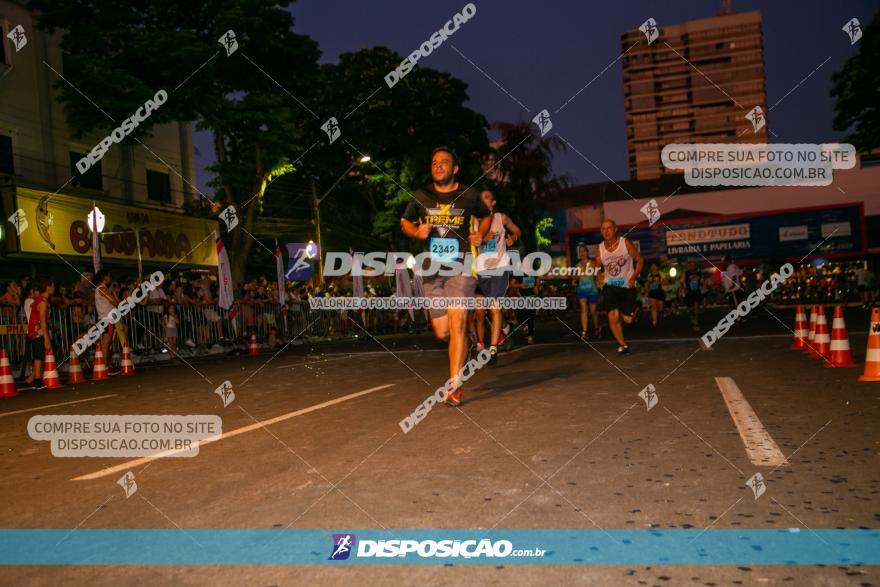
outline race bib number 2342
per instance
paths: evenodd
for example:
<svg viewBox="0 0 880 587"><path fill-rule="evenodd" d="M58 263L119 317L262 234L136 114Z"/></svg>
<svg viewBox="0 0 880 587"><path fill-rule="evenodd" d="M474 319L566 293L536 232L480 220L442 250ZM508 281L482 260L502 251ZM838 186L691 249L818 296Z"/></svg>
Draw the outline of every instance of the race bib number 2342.
<svg viewBox="0 0 880 587"><path fill-rule="evenodd" d="M455 238L451 238L431 237L429 244L430 255L433 260L441 262L448 262L457 261L459 256L459 241Z"/></svg>

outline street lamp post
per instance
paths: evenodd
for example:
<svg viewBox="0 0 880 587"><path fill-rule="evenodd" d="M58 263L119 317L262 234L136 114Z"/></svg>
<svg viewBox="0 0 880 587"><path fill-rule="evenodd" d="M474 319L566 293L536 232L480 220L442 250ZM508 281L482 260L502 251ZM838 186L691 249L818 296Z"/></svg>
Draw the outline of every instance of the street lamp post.
<svg viewBox="0 0 880 587"><path fill-rule="evenodd" d="M92 246L93 268L96 275L100 268L100 243L99 234L103 231L105 224L105 219L104 215L93 200L93 207L86 219L87 225L92 232Z"/></svg>
<svg viewBox="0 0 880 587"><path fill-rule="evenodd" d="M323 286L323 263L321 254L323 250L320 211L320 205L333 190L340 183L344 177L348 175L357 164L370 161L370 157L365 155L353 162L349 167L332 185L321 197L317 197L316 186L314 179L311 180L311 186L316 233L318 249L318 277L317 282L319 286Z"/></svg>

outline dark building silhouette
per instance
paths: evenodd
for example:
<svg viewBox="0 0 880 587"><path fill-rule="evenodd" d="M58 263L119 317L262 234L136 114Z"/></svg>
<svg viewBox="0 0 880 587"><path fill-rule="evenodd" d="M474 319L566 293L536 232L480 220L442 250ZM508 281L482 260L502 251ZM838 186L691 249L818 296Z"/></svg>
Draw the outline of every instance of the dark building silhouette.
<svg viewBox="0 0 880 587"><path fill-rule="evenodd" d="M767 142L767 126L755 131L752 121L747 116L757 105L767 115L761 19L759 11L740 13L724 13L719 16L667 26L658 23L658 37L649 43L644 32L638 29L626 31L621 36L626 124L630 178L635 180L654 179L671 172L663 167L659 156L663 146L670 143L711 142Z"/></svg>

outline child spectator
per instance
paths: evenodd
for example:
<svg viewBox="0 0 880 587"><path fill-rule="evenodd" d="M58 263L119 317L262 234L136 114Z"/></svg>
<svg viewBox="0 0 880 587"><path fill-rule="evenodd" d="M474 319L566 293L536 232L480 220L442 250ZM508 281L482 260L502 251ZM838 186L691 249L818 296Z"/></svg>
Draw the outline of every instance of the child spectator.
<svg viewBox="0 0 880 587"><path fill-rule="evenodd" d="M177 330L179 321L175 306L170 305L162 317L162 322L165 332L165 336L171 355L171 361L177 361Z"/></svg>
<svg viewBox="0 0 880 587"><path fill-rule="evenodd" d="M269 330L269 334L267 342L270 350L274 350L282 346L281 342L278 336L278 332L277 327L273 325Z"/></svg>

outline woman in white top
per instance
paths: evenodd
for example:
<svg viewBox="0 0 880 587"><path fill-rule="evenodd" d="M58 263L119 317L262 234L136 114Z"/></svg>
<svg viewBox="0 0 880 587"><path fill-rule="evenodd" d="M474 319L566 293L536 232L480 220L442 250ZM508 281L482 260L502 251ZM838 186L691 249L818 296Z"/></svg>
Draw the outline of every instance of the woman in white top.
<svg viewBox="0 0 880 587"><path fill-rule="evenodd" d="M178 327L179 319L174 305L169 305L166 312L162 318L162 323L164 327L167 342L171 355L171 361L176 361L177 357L177 349Z"/></svg>

